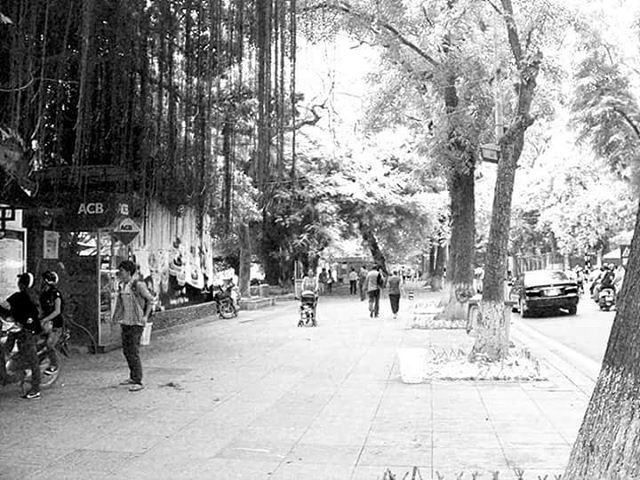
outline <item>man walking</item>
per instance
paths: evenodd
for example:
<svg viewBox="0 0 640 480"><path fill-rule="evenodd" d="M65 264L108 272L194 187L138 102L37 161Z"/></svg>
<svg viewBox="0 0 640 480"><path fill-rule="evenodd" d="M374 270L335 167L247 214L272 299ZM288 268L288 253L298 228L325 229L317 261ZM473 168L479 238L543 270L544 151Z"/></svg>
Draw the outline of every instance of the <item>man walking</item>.
<svg viewBox="0 0 640 480"><path fill-rule="evenodd" d="M371 318L377 318L379 314L379 306L380 290L384 282L382 275L379 270L379 266L375 264L368 273L365 281L369 302L369 310Z"/></svg>
<svg viewBox="0 0 640 480"><path fill-rule="evenodd" d="M147 288L145 283L134 278L136 271L136 266L134 262L127 260L120 262L118 268L118 276L120 280L113 321L121 324L122 345L123 353L127 361L130 372L129 378L120 384L129 386L129 391L135 392L143 389L142 378L142 367L139 352L140 340L151 311L153 298Z"/></svg>
<svg viewBox="0 0 640 480"><path fill-rule="evenodd" d="M354 267L352 267L350 272L349 275L350 291L350 295L356 295L357 293L357 289L358 273L356 272Z"/></svg>

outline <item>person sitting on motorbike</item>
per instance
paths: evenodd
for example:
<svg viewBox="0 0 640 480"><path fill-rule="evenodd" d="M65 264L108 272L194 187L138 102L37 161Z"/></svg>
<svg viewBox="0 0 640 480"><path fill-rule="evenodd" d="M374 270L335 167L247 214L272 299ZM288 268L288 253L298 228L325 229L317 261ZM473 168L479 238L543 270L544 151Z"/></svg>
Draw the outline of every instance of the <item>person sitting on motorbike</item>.
<svg viewBox="0 0 640 480"><path fill-rule="evenodd" d="M34 276L30 273L24 273L18 276L18 287L19 291L13 294L0 304L0 309L10 314L21 329L17 337L18 349L26 364L32 373L31 388L22 398L28 399L40 398L40 385L41 375L36 343L41 331L41 326L38 320L39 314L37 305L32 290L34 282Z"/></svg>
<svg viewBox="0 0 640 480"><path fill-rule="evenodd" d="M56 286L58 282L58 276L56 272L52 271L46 271L41 275L43 280L40 300L43 316L40 320L41 326L43 330L47 335L47 354L51 365L44 371L45 375L53 375L58 369L58 358L55 347L62 334L63 328L63 319L62 315L63 307L63 303L62 296Z"/></svg>
<svg viewBox="0 0 640 480"><path fill-rule="evenodd" d="M212 298L216 303L219 312L220 310L222 300L228 299L231 306L235 313L237 313L236 307L233 300L231 295L231 291L232 285L230 286L228 285L214 284L212 288Z"/></svg>

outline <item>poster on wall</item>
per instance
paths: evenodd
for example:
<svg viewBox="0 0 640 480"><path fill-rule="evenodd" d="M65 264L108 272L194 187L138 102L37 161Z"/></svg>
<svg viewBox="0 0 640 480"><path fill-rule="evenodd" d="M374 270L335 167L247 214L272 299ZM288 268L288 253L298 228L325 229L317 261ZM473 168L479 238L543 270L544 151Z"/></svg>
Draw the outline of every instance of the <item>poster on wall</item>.
<svg viewBox="0 0 640 480"><path fill-rule="evenodd" d="M44 230L43 253L43 259L58 259L59 255L59 233L54 231L48 231Z"/></svg>
<svg viewBox="0 0 640 480"><path fill-rule="evenodd" d="M6 231L5 237L0 240L0 299L3 300L17 291L17 276L25 271L26 265L24 238L24 233L17 231Z"/></svg>

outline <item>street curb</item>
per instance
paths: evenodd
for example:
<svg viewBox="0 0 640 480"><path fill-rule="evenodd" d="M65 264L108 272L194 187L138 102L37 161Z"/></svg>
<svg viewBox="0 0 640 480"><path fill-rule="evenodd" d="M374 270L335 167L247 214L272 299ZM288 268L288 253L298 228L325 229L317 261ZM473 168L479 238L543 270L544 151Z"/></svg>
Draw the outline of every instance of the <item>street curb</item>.
<svg viewBox="0 0 640 480"><path fill-rule="evenodd" d="M600 364L556 340L552 339L517 321L512 321L512 331L513 339L527 347L537 357L546 364L549 369L557 371L579 390L585 396L590 397L592 393L600 371Z"/></svg>

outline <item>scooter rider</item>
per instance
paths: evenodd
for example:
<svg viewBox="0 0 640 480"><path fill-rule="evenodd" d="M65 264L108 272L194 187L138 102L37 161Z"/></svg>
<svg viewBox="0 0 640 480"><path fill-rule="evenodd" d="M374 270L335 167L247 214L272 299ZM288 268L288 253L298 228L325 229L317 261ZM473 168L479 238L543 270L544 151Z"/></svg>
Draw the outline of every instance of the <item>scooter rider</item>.
<svg viewBox="0 0 640 480"><path fill-rule="evenodd" d="M62 315L63 309L63 303L62 296L57 287L59 277L55 271L46 271L41 275L43 280L40 300L43 316L40 321L41 326L43 330L47 335L47 343L48 355L50 362L50 366L44 371L45 375L53 375L58 369L58 357L54 347L59 340L63 330L63 319Z"/></svg>
<svg viewBox="0 0 640 480"><path fill-rule="evenodd" d="M13 318L22 328L17 337L18 343L18 348L26 363L26 366L32 371L31 388L22 398L33 399L40 398L40 385L41 375L36 346L38 336L41 332L41 326L38 320L39 314L32 290L34 282L34 276L30 273L24 273L18 276L18 285L19 291L13 294L0 304L0 308L4 310L8 310Z"/></svg>

